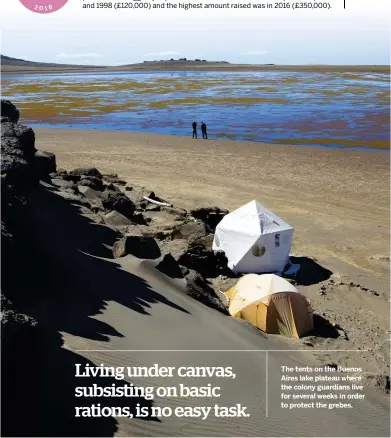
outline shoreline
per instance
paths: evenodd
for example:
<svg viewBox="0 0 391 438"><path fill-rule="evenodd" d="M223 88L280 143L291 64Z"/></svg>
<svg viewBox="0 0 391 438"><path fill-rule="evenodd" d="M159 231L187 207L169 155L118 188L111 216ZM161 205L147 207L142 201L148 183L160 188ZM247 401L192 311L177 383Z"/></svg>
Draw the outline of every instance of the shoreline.
<svg viewBox="0 0 391 438"><path fill-rule="evenodd" d="M244 143L264 145L269 145L279 147L283 146L305 148L327 149L338 150L345 150L361 152L390 152L390 148L374 147L348 146L336 146L316 144L287 143L283 143L263 141L235 139L221 138L214 138L209 135L208 141L226 141L238 143ZM187 136L175 134L161 134L148 131L149 132L141 131L113 130L101 128L101 129L87 129L81 126L71 127L67 128L54 126L43 126L39 123L34 123L27 121L26 124L36 129L53 129L82 131L118 133L132 134L173 136L187 139L191 138L190 134ZM198 140L203 140L202 138L198 138Z"/></svg>
<svg viewBox="0 0 391 438"><path fill-rule="evenodd" d="M183 66L166 64L153 67L151 66L146 67L142 64L137 64L128 66L108 67L100 67L96 66L82 68L48 67L35 67L4 65L1 66L1 76L8 76L45 74L49 75L56 74L71 74L122 73L159 73L182 72L267 72L294 72L345 73L390 73L390 66L384 65L281 65L217 65L201 66L191 65Z"/></svg>

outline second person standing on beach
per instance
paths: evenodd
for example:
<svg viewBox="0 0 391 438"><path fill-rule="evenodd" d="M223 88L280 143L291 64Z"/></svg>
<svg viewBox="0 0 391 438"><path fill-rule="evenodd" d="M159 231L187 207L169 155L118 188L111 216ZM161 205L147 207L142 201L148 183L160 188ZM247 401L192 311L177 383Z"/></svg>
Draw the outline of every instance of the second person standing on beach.
<svg viewBox="0 0 391 438"><path fill-rule="evenodd" d="M207 139L208 138L207 135L207 127L205 123L203 122L201 122L201 127L202 137L203 139Z"/></svg>
<svg viewBox="0 0 391 438"><path fill-rule="evenodd" d="M194 138L197 139L197 124L195 120L192 124L193 132L193 140Z"/></svg>

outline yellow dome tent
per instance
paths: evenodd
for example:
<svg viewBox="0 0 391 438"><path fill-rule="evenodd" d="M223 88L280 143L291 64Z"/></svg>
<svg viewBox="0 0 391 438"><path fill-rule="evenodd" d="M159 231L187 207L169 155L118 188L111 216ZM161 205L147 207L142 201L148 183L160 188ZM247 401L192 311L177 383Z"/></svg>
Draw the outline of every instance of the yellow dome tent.
<svg viewBox="0 0 391 438"><path fill-rule="evenodd" d="M234 317L243 319L248 321L263 331L270 334L281 334L286 336L299 338L309 332L313 329L313 312L308 299L298 292L294 286L284 279L276 275L272 274L256 275L258 274L248 274L239 279L235 286L224 293L228 300L230 314Z"/></svg>

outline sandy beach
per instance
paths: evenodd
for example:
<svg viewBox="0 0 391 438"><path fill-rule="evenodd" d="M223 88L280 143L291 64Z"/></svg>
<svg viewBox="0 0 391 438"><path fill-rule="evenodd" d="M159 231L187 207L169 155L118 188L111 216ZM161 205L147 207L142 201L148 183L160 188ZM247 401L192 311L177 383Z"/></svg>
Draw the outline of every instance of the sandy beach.
<svg viewBox="0 0 391 438"><path fill-rule="evenodd" d="M240 142L193 139L185 137L148 134L51 129L36 129L37 143L42 150L48 150L56 154L58 166L69 170L76 167L93 165L105 172L117 173L131 185L143 186L179 207L187 209L216 205L231 211L254 199L260 202L290 223L295 229L292 254L312 258L325 270L348 277L346 282L351 285L329 294L325 300L320 291L320 284L309 284L299 289L310 298L317 312L333 323L343 328L344 337L336 339L315 339L310 341L315 347L330 349L377 349L380 354L362 353L359 359L347 353L344 359L347 364L361 362L369 373L389 372L388 340L389 322L388 304L389 290L389 154L382 152L355 151Z"/></svg>
<svg viewBox="0 0 391 438"><path fill-rule="evenodd" d="M389 315L388 302L389 254L389 154L382 152L370 152L195 139L186 137L118 132L51 129L35 129L37 149L56 154L57 168L95 167L105 173L116 173L130 185L143 186L178 207L189 209L213 205L232 210L255 198L295 227L292 255L305 257L330 274L342 275L345 280L338 286L321 279L298 286L299 290L310 299L316 313L330 322L333 334L296 340L264 334L248 324L217 312L185 294L185 280L171 278L156 269L154 261L139 259L131 255L114 259L109 256L116 235L111 229L94 222L92 213L63 199L70 195L60 191L39 190L30 195L28 213L33 234L25 253L38 249L25 274L31 286L52 291L42 303L29 309L28 314L39 321L44 332L61 334L64 343L51 341L39 358L37 384L41 391L30 423L42 434L57 430L68 436L185 436L389 436L389 397L384 389L374 385L365 389L365 400L355 404L353 409L307 409L285 410L281 408L281 366L317 366L336 363L344 367L360 368L363 377L389 375ZM234 380L216 378L184 380L198 386L208 382L221 387L220 406L246 405L251 417L211 418L206 419L169 417L158 419L95 418L83 421L74 418L75 386L90 385L96 380L74 378L75 365L150 366L156 363L167 366L232 366L237 376ZM134 401L149 406L207 406L217 403L215 399L169 397L150 401L141 398ZM158 386L162 380L153 377L129 380L135 384ZM80 403L120 404L124 401L94 398ZM184 379L176 377L163 384L179 385ZM117 386L119 382L109 378L104 384Z"/></svg>

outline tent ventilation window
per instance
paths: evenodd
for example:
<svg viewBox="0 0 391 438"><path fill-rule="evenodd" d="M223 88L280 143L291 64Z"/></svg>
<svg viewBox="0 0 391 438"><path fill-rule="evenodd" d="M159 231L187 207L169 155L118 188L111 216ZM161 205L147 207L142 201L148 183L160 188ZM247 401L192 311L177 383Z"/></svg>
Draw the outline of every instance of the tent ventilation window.
<svg viewBox="0 0 391 438"><path fill-rule="evenodd" d="M265 254L266 250L265 246L261 245L254 245L252 248L252 254L256 257L261 257Z"/></svg>

